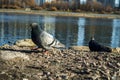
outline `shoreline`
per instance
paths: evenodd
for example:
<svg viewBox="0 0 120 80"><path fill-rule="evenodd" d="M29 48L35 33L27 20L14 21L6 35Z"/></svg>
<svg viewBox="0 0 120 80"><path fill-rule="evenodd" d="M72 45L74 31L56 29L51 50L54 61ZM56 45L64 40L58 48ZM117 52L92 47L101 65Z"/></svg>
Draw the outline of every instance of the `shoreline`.
<svg viewBox="0 0 120 80"><path fill-rule="evenodd" d="M22 10L6 9L0 9L0 13L6 13L19 14L23 14L36 15L50 16L55 16L68 17L79 17L92 18L100 18L113 19L120 19L120 15L112 14L104 14L90 13L86 12L88 13L85 13L81 12L83 13L72 12L68 12L54 11L46 11L32 10L28 11Z"/></svg>

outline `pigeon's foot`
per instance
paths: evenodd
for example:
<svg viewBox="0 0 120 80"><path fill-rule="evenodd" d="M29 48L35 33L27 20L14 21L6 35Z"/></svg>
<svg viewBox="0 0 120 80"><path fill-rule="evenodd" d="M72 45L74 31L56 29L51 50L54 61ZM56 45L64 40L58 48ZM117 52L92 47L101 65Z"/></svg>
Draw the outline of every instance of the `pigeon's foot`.
<svg viewBox="0 0 120 80"><path fill-rule="evenodd" d="M44 54L48 55L49 53L49 51L45 51Z"/></svg>
<svg viewBox="0 0 120 80"><path fill-rule="evenodd" d="M43 52L43 49L41 48L32 48L31 51L38 51Z"/></svg>

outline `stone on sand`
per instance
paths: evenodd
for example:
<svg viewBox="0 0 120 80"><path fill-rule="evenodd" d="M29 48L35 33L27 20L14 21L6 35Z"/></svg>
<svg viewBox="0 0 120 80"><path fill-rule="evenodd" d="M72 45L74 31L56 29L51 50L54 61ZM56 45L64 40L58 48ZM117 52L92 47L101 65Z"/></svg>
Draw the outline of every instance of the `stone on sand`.
<svg viewBox="0 0 120 80"><path fill-rule="evenodd" d="M112 48L112 52L116 52L119 53L120 52L120 48L116 47L118 48Z"/></svg>
<svg viewBox="0 0 120 80"><path fill-rule="evenodd" d="M19 40L15 42L15 46L16 45L20 47L31 47L36 46L32 41L31 39L21 39L23 40Z"/></svg>
<svg viewBox="0 0 120 80"><path fill-rule="evenodd" d="M15 58L19 58L27 60L29 60L29 56L24 53L12 51L0 51L0 58L6 60L10 60Z"/></svg>
<svg viewBox="0 0 120 80"><path fill-rule="evenodd" d="M90 51L89 48L90 47L84 46L73 46L69 47L69 49L81 51Z"/></svg>

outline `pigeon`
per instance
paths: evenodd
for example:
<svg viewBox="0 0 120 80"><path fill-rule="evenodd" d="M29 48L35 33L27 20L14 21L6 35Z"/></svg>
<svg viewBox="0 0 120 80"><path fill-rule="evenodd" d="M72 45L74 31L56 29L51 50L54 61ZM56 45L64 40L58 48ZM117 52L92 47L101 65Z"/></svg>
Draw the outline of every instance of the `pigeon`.
<svg viewBox="0 0 120 80"><path fill-rule="evenodd" d="M91 40L89 42L89 47L90 51L105 52L112 52L112 49L111 48L100 44L94 40L94 37L91 37Z"/></svg>
<svg viewBox="0 0 120 80"><path fill-rule="evenodd" d="M52 50L53 48L57 48L57 49L61 48L65 48L65 45L60 42L60 41L55 38L50 34L43 30L41 28L38 24L39 23L34 23L30 24L30 25L32 29L31 31L31 35L32 41L39 47L37 48L42 48L46 50Z"/></svg>

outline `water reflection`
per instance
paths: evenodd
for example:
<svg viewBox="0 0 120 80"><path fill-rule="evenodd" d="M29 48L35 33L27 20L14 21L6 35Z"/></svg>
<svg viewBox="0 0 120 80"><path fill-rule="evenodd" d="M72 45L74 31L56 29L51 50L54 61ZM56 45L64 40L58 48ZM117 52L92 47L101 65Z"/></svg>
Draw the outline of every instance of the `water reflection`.
<svg viewBox="0 0 120 80"><path fill-rule="evenodd" d="M113 29L112 36L111 40L112 38L111 43L112 48L113 47L120 46L120 19L113 19Z"/></svg>
<svg viewBox="0 0 120 80"><path fill-rule="evenodd" d="M61 43L62 42L67 46L73 45L77 45L76 42L77 42L78 36L77 37L78 33L77 19L78 20L77 18L73 18L75 19L68 17L70 18L57 17L56 25L55 32L55 37L59 39L60 41L61 39Z"/></svg>
<svg viewBox="0 0 120 80"><path fill-rule="evenodd" d="M27 15L13 14L1 13L0 16L0 45L2 45L9 42L9 41L14 43L17 40L21 39L30 38L30 30L31 30L29 26L30 23L35 22L39 23L42 28L51 34L58 39L67 46L76 45L88 45L89 40L92 35L94 35L96 40L99 42L108 46L116 47L120 47L120 28L119 23L120 25L120 19L99 19L83 18L65 17L55 17L47 16L31 15Z"/></svg>
<svg viewBox="0 0 120 80"><path fill-rule="evenodd" d="M86 20L85 27L85 42L86 40L85 44L87 44L91 36L94 35L96 40L101 43L105 45L110 46L112 31L112 20L110 19L90 19L90 18Z"/></svg>
<svg viewBox="0 0 120 80"><path fill-rule="evenodd" d="M55 24L56 18L54 17L47 16L49 17L45 16L43 19L43 24L42 22L43 25L41 26L44 26L44 30L53 35L54 37L55 35Z"/></svg>
<svg viewBox="0 0 120 80"><path fill-rule="evenodd" d="M27 20L28 16L25 16L21 18L18 17L18 15L13 15L3 14L3 12L0 16L0 21L1 19L0 24L0 45L2 45L9 42L15 42L16 40L25 38L29 36L29 30L27 24L28 26L28 21ZM23 23L24 20L26 23ZM24 19L25 18L27 19Z"/></svg>
<svg viewBox="0 0 120 80"><path fill-rule="evenodd" d="M78 37L77 44L82 45L84 45L84 40L85 36L84 32L85 34L85 26L84 28L85 24L85 20L86 22L85 18L79 18L78 23Z"/></svg>

